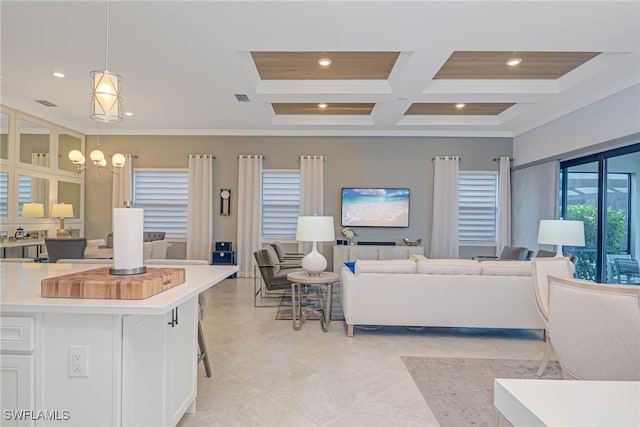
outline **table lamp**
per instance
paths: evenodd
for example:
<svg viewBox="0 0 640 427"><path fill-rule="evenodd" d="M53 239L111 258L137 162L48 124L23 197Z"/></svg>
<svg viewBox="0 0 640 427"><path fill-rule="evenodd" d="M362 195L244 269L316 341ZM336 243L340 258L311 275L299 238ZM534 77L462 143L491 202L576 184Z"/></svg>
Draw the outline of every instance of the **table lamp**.
<svg viewBox="0 0 640 427"><path fill-rule="evenodd" d="M41 203L24 203L22 209L22 216L25 217L39 218L44 217L44 205Z"/></svg>
<svg viewBox="0 0 640 427"><path fill-rule="evenodd" d="M301 262L302 268L311 275L319 275L327 266L327 261L325 257L317 251L317 241L331 241L335 240L333 216L315 216L299 216L297 224L296 240L303 241L314 242L310 253L304 256Z"/></svg>
<svg viewBox="0 0 640 427"><path fill-rule="evenodd" d="M57 203L53 205L51 211L51 217L58 217L60 220L60 226L57 232L57 238L70 238L70 233L65 229L64 222L64 218L73 218L73 205L71 204Z"/></svg>
<svg viewBox="0 0 640 427"><path fill-rule="evenodd" d="M539 226L538 238L537 243L542 244L557 245L556 257L563 257L562 245L573 246L585 246L584 225L583 221L561 220L541 220Z"/></svg>

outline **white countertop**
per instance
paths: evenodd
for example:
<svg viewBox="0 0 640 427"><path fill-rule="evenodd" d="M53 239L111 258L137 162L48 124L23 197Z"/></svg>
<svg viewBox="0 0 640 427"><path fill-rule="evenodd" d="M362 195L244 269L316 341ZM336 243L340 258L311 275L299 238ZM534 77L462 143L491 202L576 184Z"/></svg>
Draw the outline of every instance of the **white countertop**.
<svg viewBox="0 0 640 427"><path fill-rule="evenodd" d="M182 284L142 300L90 299L60 298L41 298L41 279L58 276L80 271L103 267L101 264L32 263L0 263L0 308L3 314L10 313L43 313L114 314L163 314L180 304L219 282L230 275L238 271L238 267L233 265L173 265L151 266L146 268L182 267L186 269L186 281Z"/></svg>
<svg viewBox="0 0 640 427"><path fill-rule="evenodd" d="M587 381L494 379L494 406L514 426L632 426L640 426L640 381Z"/></svg>

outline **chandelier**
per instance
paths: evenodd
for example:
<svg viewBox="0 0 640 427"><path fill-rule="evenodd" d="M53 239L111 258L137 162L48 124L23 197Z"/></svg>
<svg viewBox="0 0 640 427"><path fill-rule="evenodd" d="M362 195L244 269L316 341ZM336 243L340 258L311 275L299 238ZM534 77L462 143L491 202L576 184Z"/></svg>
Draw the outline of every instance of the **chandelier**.
<svg viewBox="0 0 640 427"><path fill-rule="evenodd" d="M116 168L122 168L126 162L125 157L122 153L117 153L112 156L112 164L113 168L107 167L107 161L103 152L99 149L92 150L89 155L92 164L86 166L86 159L80 150L73 150L69 152L68 156L70 160L77 168L76 173L80 173L91 167L103 168L114 172Z"/></svg>
<svg viewBox="0 0 640 427"><path fill-rule="evenodd" d="M92 119L104 122L116 122L123 121L121 89L122 77L115 73L108 71L109 29L109 17L110 5L109 0L107 0L105 51L105 68L101 71L94 71L90 72L91 84L91 91L90 116Z"/></svg>

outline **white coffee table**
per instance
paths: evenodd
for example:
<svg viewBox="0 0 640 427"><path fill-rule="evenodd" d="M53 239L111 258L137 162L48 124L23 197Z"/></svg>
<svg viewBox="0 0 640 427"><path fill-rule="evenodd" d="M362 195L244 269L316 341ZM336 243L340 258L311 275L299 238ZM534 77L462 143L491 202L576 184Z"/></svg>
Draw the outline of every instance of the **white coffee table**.
<svg viewBox="0 0 640 427"><path fill-rule="evenodd" d="M640 381L589 381L494 379L494 405L499 414L513 426L625 426L640 426Z"/></svg>

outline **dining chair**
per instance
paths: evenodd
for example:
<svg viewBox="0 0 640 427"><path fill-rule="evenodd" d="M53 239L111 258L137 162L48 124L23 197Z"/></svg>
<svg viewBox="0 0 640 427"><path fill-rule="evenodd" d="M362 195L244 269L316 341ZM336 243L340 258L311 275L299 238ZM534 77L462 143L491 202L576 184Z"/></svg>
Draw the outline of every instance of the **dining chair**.
<svg viewBox="0 0 640 427"><path fill-rule="evenodd" d="M49 263L55 263L59 259L81 259L84 257L84 253L87 246L87 238L45 238L45 243L47 250Z"/></svg>

